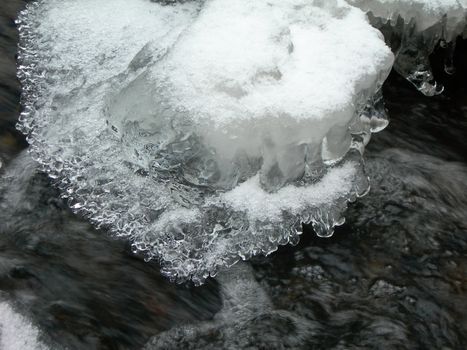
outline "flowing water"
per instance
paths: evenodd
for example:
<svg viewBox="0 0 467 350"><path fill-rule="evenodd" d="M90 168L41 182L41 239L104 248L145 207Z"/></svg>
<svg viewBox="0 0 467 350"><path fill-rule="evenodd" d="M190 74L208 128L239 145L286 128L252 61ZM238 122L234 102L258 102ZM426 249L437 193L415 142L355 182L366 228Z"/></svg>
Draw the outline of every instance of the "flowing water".
<svg viewBox="0 0 467 350"><path fill-rule="evenodd" d="M44 175L38 172L25 151L26 141L15 131L20 87L15 78L16 33L13 18L24 1L4 0L0 8L0 302L7 303L18 313L25 316L39 331L38 349L43 345L51 349L269 349L466 349L467 343L467 159L467 42L459 42L456 54L457 75L447 76L439 69L435 73L447 88L442 95L430 98L423 96L397 75L392 74L386 84L384 94L391 121L387 129L373 138L366 152L366 164L372 188L369 194L349 207L346 224L337 228L333 238L317 238L310 228L306 228L298 245L283 247L270 256L238 265L200 287L172 284L160 275L158 265L133 254L127 242L111 239L105 232L96 230L83 219L72 214ZM0 340L6 333L3 329L8 309L0 307ZM18 326L15 334L20 339L28 329ZM433 62L435 67L442 67L442 63L435 52Z"/></svg>

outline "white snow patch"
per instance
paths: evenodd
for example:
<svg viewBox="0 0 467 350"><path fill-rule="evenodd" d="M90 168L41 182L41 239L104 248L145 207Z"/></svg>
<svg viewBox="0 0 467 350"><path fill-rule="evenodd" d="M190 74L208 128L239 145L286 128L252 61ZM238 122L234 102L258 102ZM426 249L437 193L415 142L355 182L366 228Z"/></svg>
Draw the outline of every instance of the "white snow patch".
<svg viewBox="0 0 467 350"><path fill-rule="evenodd" d="M28 319L14 311L11 306L4 302L0 302L0 350L48 350L48 347L43 344L39 341L39 331Z"/></svg>
<svg viewBox="0 0 467 350"><path fill-rule="evenodd" d="M357 164L350 162L346 162L343 166L335 168L324 176L317 184L301 187L290 185L282 188L275 193L268 193L261 188L258 177L254 177L223 195L223 199L236 210L246 210L251 220L261 220L274 222L280 220L282 211L288 212L292 214L299 214L304 208L313 206L318 207L322 204L331 202L340 196L344 196L350 191L355 175Z"/></svg>
<svg viewBox="0 0 467 350"><path fill-rule="evenodd" d="M173 107L187 110L191 118L206 118L222 127L232 122L243 123L251 119L265 119L272 123L276 117L284 124L289 123L288 119L327 119L329 125L344 124L350 120L355 112L353 104L365 89L371 89L377 81L380 72L388 69L392 63L392 56L388 47L382 42L380 34L369 27L362 12L345 5L344 1L272 0L268 1L228 0L212 0L206 2L198 18L183 34L170 53L152 72L154 79L168 85L167 98Z"/></svg>

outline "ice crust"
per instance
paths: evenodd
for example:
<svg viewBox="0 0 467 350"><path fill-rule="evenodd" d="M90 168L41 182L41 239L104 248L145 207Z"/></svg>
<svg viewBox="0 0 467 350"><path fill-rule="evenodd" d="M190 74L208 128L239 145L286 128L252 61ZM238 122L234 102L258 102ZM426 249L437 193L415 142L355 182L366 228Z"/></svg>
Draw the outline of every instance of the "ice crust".
<svg viewBox="0 0 467 350"><path fill-rule="evenodd" d="M369 183L362 166L361 154L372 133L387 125L379 90L393 63L393 56L377 30L370 26L364 13L342 1L276 0L230 0L192 1L168 5L144 0L125 1L121 0L43 0L29 5L19 18L21 41L19 75L23 85L23 107L19 128L28 135L31 153L54 180L73 210L87 217L96 224L130 240L135 251L143 251L147 257L159 259L164 273L174 280L200 283L224 267L258 254L269 254L282 244L298 242L302 223L311 223L320 236L330 236L334 226L343 222L343 213L348 201L366 193Z"/></svg>
<svg viewBox="0 0 467 350"><path fill-rule="evenodd" d="M39 340L39 330L28 320L23 316L14 311L12 307L7 303L1 300L0 305L0 349L5 350L47 350L49 348Z"/></svg>
<svg viewBox="0 0 467 350"><path fill-rule="evenodd" d="M449 75L454 72L453 58L454 54L456 39L459 36L467 37L467 0L347 0L352 5L360 8L369 14L370 22L384 34L386 41L392 48L396 55L394 69L412 83L423 93L428 96L437 95L443 91L443 86L436 82L432 72L429 60L429 56L439 43L446 48L445 63L445 70Z"/></svg>

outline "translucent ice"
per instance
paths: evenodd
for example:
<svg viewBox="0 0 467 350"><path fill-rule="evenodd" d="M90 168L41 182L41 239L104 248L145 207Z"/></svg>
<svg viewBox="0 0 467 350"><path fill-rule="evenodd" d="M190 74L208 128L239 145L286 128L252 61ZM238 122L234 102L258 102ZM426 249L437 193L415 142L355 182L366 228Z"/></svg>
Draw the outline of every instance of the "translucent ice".
<svg viewBox="0 0 467 350"><path fill-rule="evenodd" d="M461 35L466 36L467 12L467 0L348 0L349 3L368 12L371 23L383 32L387 42L393 49L396 54L395 69L417 87L425 95L432 96L442 92L443 87L435 82L430 66L429 56L440 42L447 50L445 61L445 69L448 74L453 74L453 59L456 38Z"/></svg>
<svg viewBox="0 0 467 350"><path fill-rule="evenodd" d="M372 133L387 125L382 108L380 88L393 63L393 56L378 31L369 25L364 13L342 1L276 0L215 0L169 4L140 0L128 1L118 0L44 0L29 6L19 17L21 41L19 76L24 86L23 103L25 109L18 126L28 135L31 153L56 182L72 209L87 216L97 225L131 240L135 251L145 251L148 258L160 258L163 271L172 278L181 281L191 278L198 283L221 268L260 253L269 254L281 244L298 242L302 222L312 223L319 235L330 235L335 225L343 222L342 214L348 201L366 192L368 185L361 163L361 154Z"/></svg>

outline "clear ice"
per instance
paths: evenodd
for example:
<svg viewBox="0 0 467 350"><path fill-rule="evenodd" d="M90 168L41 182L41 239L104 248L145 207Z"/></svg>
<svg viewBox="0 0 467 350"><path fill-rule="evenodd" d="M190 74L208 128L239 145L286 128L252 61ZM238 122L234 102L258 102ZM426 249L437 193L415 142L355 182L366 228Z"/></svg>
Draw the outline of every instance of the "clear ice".
<svg viewBox="0 0 467 350"><path fill-rule="evenodd" d="M166 276L180 282L190 279L199 284L222 269L258 254L270 254L280 245L298 243L303 223L312 224L317 234L324 237L332 235L334 226L343 224L347 203L366 193L369 187L361 156L372 134L388 125L380 89L394 62L394 56L380 32L369 24L365 12L341 0L217 0L195 1L103 0L40 0L29 4L19 16L20 42L18 75L23 85L23 110L18 126L27 136L31 153L53 180L74 211L89 218L94 224L130 241L135 252L143 252L148 259L157 258Z"/></svg>
<svg viewBox="0 0 467 350"><path fill-rule="evenodd" d="M439 94L443 91L443 86L436 82L432 72L429 57L438 44L442 45L446 50L445 59L445 72L452 75L454 71L453 59L457 36L467 37L466 25L467 21L467 0L346 0L351 4L360 8L368 13L370 22L384 34L387 43L393 50L396 56L394 69L416 87L419 91L428 96L433 96Z"/></svg>

